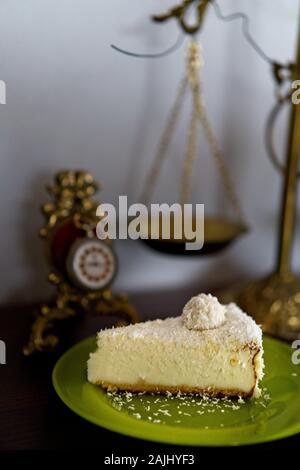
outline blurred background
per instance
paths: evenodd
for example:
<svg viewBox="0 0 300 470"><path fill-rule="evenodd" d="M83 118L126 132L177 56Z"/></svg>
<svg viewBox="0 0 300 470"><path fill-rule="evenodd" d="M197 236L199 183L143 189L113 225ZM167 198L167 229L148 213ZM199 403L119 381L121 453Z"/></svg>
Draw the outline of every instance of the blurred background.
<svg viewBox="0 0 300 470"><path fill-rule="evenodd" d="M151 14L163 12L177 0L77 0L0 0L0 79L7 83L7 105L0 105L0 158L1 268L0 303L11 304L45 300L51 289L46 280L47 267L43 254L43 246L36 233L43 222L38 208L48 197L44 189L58 169L88 169L103 185L98 197L101 201L116 203L119 195L127 194L130 203L135 202L141 190L146 171L150 166L178 84L184 70L186 47L163 59L147 60L128 57L111 49L111 43L136 52L159 52L172 44L178 36L178 24L172 21L162 25L153 24L149 18ZM277 222L281 187L281 179L269 161L264 146L264 127L268 113L274 101L274 86L270 68L252 49L242 36L240 20L230 23L221 22L210 7L201 36L205 64L203 72L204 97L209 114L229 166L249 224L252 230L221 254L205 257L179 258L154 252L139 242L121 241L116 243L120 271L114 288L138 295L147 293L162 292L171 298L182 291L198 292L263 275L272 268L276 249ZM299 2L295 0L217 0L225 15L238 10L250 15L250 31L262 49L272 58L286 63L293 60L297 29ZM224 213L228 207L212 157L204 139L200 133L198 158L193 177L193 202L204 203L207 213ZM155 201L178 202L180 176L190 109L187 102L155 195ZM283 114L275 134L278 150L284 155L287 116ZM300 262L299 231L298 227L294 258L295 268Z"/></svg>

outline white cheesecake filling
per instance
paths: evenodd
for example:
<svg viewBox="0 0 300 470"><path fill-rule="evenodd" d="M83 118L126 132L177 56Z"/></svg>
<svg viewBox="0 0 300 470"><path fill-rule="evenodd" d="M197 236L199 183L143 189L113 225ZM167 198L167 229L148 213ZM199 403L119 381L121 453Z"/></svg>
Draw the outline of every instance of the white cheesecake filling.
<svg viewBox="0 0 300 470"><path fill-rule="evenodd" d="M227 351L222 348L213 352L207 346L193 348L179 342L174 342L171 348L169 343L161 341L152 341L146 338L138 338L131 339L129 348L128 340L125 336L103 337L99 339L97 352L90 356L88 370L88 379L91 383L124 385L128 384L137 385L154 385L168 387L185 387L203 389L235 390L237 392L251 394L257 383L253 362L256 352L247 348L243 350L234 352Z"/></svg>

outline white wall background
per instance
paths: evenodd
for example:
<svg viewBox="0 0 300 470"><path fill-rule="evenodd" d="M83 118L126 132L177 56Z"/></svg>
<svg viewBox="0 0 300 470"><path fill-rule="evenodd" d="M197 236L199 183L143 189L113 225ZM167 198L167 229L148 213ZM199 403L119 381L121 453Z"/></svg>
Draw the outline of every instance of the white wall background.
<svg viewBox="0 0 300 470"><path fill-rule="evenodd" d="M0 0L0 78L7 84L7 105L0 105L0 157L1 271L0 294L1 302L24 302L43 298L50 291L46 281L46 268L37 231L42 222L38 207L46 198L44 186L60 168L87 168L103 183L101 200L115 203L119 194L128 194L130 201L134 201L142 185L142 178L153 157L157 141L183 71L184 48L172 56L159 60L137 60L114 52L110 47L111 43L139 52L156 52L170 45L178 35L177 26L173 21L164 26L151 24L149 14L163 11L177 0ZM274 88L269 67L259 58L242 37L240 21L227 24L218 21L211 9L201 36L206 63L203 79L207 106L242 200L252 231L221 255L194 259L177 259L152 252L138 242L118 242L117 247L120 258L120 270L116 287L135 293L179 289L189 285L198 291L209 285L225 284L238 279L259 276L271 269L276 249L276 225L281 184L279 177L267 159L263 141L263 130L267 114L273 102ZM241 10L251 15L251 32L266 53L280 61L293 60L299 2L295 0L217 0L225 13ZM194 176L193 200L205 203L211 211L227 210L210 154L203 140L199 144L199 159ZM172 158L165 167L159 189L156 194L157 200L176 200L189 110L187 106L172 147ZM284 121L277 133L278 148L284 149ZM296 238L295 267L300 262L299 237Z"/></svg>

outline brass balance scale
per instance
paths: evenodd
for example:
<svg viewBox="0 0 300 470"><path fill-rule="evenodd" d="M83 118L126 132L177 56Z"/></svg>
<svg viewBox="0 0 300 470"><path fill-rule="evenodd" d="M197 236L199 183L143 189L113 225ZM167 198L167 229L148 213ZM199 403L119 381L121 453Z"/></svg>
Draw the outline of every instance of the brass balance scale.
<svg viewBox="0 0 300 470"><path fill-rule="evenodd" d="M204 228L204 247L200 250L186 251L185 245L188 240L184 237L180 238L175 238L176 228L180 228L179 233L184 233L183 227L176 227L177 219L171 215L170 237L166 240L162 236L162 225L159 220L150 221L159 227L159 239L151 238L151 225L149 220L145 225L143 241L156 250L173 254L194 254L201 255L214 253L223 249L248 230L238 197L235 190L229 169L223 156L206 111L203 100L202 89L199 73L203 63L201 45L193 38L188 45L186 68L186 74L179 85L175 101L170 113L159 144L155 158L146 179L140 200L145 204L149 203L166 158L171 139L174 133L188 88L192 97L192 110L188 130L186 149L181 180L180 201L182 209L189 201L191 192L193 168L197 151L197 139L198 123L202 126L203 132L217 167L223 187L234 212L235 217L229 220L224 217L205 217ZM203 1L197 4L197 23L192 26L185 21L185 14L192 2L186 0L183 5L175 8L165 15L155 16L154 21L163 22L173 17L177 18L185 33L192 35L199 31L202 24L204 14L209 2ZM194 231L197 225L194 217L192 222Z"/></svg>
<svg viewBox="0 0 300 470"><path fill-rule="evenodd" d="M282 198L277 264L274 272L265 278L242 286L235 286L220 294L223 301L236 301L261 324L266 333L288 340L300 337L300 279L291 271L291 255L295 222L297 181L300 144L300 106L292 105L290 93L283 99L279 93L279 98L270 116L267 129L269 155L284 175L284 183ZM188 135L186 152L181 184L181 204L187 203L190 195L192 170L195 158L197 138L197 123L201 123L212 154L216 162L225 190L236 216L235 221L222 218L205 218L204 248L197 253L202 254L213 253L223 249L248 230L240 205L233 186L230 173L223 158L203 104L199 72L202 62L199 45L193 38L188 48L187 72L179 87L177 96L159 145L156 157L145 183L145 188L141 198L142 202L149 202L155 184L159 176L184 98L186 89L190 88L193 99L193 106ZM226 17L221 12L220 8L214 0L184 0L182 4L175 7L165 14L152 17L155 22L164 22L175 18L186 35L192 35L199 32L208 6L213 4L217 16L224 21L239 19L243 20L243 32L245 37L263 59L270 63L279 91L281 86L300 78L300 34L298 42L298 50L295 64L280 64L268 58L251 37L247 29L249 17L242 13L235 13ZM280 165L275 157L271 136L277 115L285 101L291 106L286 165ZM185 239L177 240L152 240L148 228L148 240L145 241L155 249L170 253L185 253ZM186 20L186 13L191 6L196 8L197 22L190 26Z"/></svg>

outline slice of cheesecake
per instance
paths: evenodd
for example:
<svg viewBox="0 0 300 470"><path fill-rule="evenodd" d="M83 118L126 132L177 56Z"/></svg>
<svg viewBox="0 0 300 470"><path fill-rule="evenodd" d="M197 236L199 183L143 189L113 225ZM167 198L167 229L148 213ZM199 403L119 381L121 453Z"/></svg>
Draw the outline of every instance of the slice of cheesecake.
<svg viewBox="0 0 300 470"><path fill-rule="evenodd" d="M202 294L188 301L180 317L151 321L123 327L108 329L98 333L97 348L96 352L91 354L88 363L88 381L108 389L124 390L135 392L171 392L196 393L214 396L259 396L259 382L263 375L263 358L262 335L260 327L234 304L221 305L216 298L209 295Z"/></svg>

